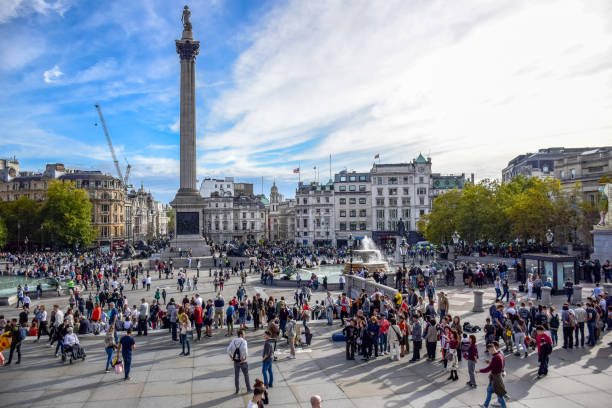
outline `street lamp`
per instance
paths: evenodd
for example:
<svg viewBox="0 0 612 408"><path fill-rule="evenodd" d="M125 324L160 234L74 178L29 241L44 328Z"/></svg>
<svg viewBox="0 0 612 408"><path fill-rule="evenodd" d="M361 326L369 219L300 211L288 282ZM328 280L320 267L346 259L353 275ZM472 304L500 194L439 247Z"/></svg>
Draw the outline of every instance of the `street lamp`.
<svg viewBox="0 0 612 408"><path fill-rule="evenodd" d="M349 235L348 243L349 249L350 273L352 276L353 272L353 253L352 248L354 244L354 239L352 235L353 234Z"/></svg>
<svg viewBox="0 0 612 408"><path fill-rule="evenodd" d="M550 228L548 229L547 230L545 236L548 243L548 249L549 253L551 253L551 249L552 243L554 239L554 235Z"/></svg>
<svg viewBox="0 0 612 408"><path fill-rule="evenodd" d="M404 292L406 287L406 269L405 262L407 251L407 247L405 238L402 238L401 242L399 246L400 253L402 257L402 292Z"/></svg>

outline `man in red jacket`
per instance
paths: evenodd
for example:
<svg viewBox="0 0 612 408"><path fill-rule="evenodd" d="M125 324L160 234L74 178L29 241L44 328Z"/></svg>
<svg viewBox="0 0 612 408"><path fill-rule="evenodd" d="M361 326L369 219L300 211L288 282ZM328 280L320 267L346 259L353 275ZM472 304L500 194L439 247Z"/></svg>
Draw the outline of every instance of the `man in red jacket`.
<svg viewBox="0 0 612 408"><path fill-rule="evenodd" d="M549 356L552 351L552 340L550 336L545 332L545 328L541 325L536 327L536 343L538 350L538 359L540 363L538 374L538 378L540 378L547 375L548 371Z"/></svg>
<svg viewBox="0 0 612 408"><path fill-rule="evenodd" d="M506 408L504 396L506 394L502 376L504 369L505 363L503 355L499 350L499 344L495 341L487 344L487 350L492 357L491 360L486 360L487 367L478 371L482 373L489 373L489 384L487 388L487 397L482 407L488 408L493 392L495 392L498 397L499 406Z"/></svg>

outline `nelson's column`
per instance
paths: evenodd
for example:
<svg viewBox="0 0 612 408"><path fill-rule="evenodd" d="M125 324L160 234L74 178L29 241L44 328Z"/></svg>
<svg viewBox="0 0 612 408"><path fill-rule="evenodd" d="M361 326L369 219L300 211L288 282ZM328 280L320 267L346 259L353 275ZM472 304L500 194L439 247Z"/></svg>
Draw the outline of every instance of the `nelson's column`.
<svg viewBox="0 0 612 408"><path fill-rule="evenodd" d="M203 203L197 187L196 167L196 117L195 94L195 61L199 51L199 41L194 41L188 6L185 6L182 14L183 30L181 40L176 40L176 50L179 55L181 68L180 75L180 188L171 204L175 210L175 230L176 236L172 243L173 247L180 248L184 251L191 249L193 256L202 256L208 251L201 234L203 223L202 217Z"/></svg>

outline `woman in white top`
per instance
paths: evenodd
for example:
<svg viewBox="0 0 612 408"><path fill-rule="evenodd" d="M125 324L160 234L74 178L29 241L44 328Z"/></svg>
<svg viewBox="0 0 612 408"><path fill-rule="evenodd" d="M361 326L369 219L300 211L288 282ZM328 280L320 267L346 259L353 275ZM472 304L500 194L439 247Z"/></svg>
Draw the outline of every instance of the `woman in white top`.
<svg viewBox="0 0 612 408"><path fill-rule="evenodd" d="M532 298L534 284L533 283L533 275L531 274L530 273L527 281L528 295L528 300L531 300Z"/></svg>

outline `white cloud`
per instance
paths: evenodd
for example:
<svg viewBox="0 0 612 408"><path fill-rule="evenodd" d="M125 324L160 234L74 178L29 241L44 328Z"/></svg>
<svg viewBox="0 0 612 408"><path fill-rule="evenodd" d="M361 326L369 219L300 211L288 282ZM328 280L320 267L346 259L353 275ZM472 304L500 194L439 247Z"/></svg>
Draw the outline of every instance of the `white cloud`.
<svg viewBox="0 0 612 408"><path fill-rule="evenodd" d="M252 46L240 56L232 71L234 87L223 93L213 106L210 122L217 128L230 130L205 134L198 142L205 149L221 149L217 156L243 162L245 171L266 171L267 161L255 156L263 152L286 148L285 161L309 160L324 161L330 152L339 159L368 169L374 153L382 153L386 161L406 161L431 151L435 170L446 172L478 172L477 176L499 177L501 169L514 155L546 146L607 145L612 138L610 112L612 92L610 50L612 46L612 16L604 0L589 2L589 6L568 0L538 2L516 1L438 1L422 2L391 0L383 2L358 1L344 2L292 2L269 14L252 32ZM307 142L306 153L296 153L295 145Z"/></svg>
<svg viewBox="0 0 612 408"><path fill-rule="evenodd" d="M180 119L177 119L175 122L169 125L168 124L168 129L175 133L178 133L180 128Z"/></svg>
<svg viewBox="0 0 612 408"><path fill-rule="evenodd" d="M61 16L71 7L74 1L72 0L14 0L3 0L2 4L0 7L0 24L4 23L16 17L22 17L33 13L37 13L46 15L51 12L55 12Z"/></svg>
<svg viewBox="0 0 612 408"><path fill-rule="evenodd" d="M77 73L74 79L74 82L81 83L104 80L110 78L118 73L118 66L116 61L113 57L96 63L88 68Z"/></svg>
<svg viewBox="0 0 612 408"><path fill-rule="evenodd" d="M54 67L44 72L43 77L45 82L48 83L53 83L58 81L59 79L63 74L60 70L58 65L55 65Z"/></svg>

